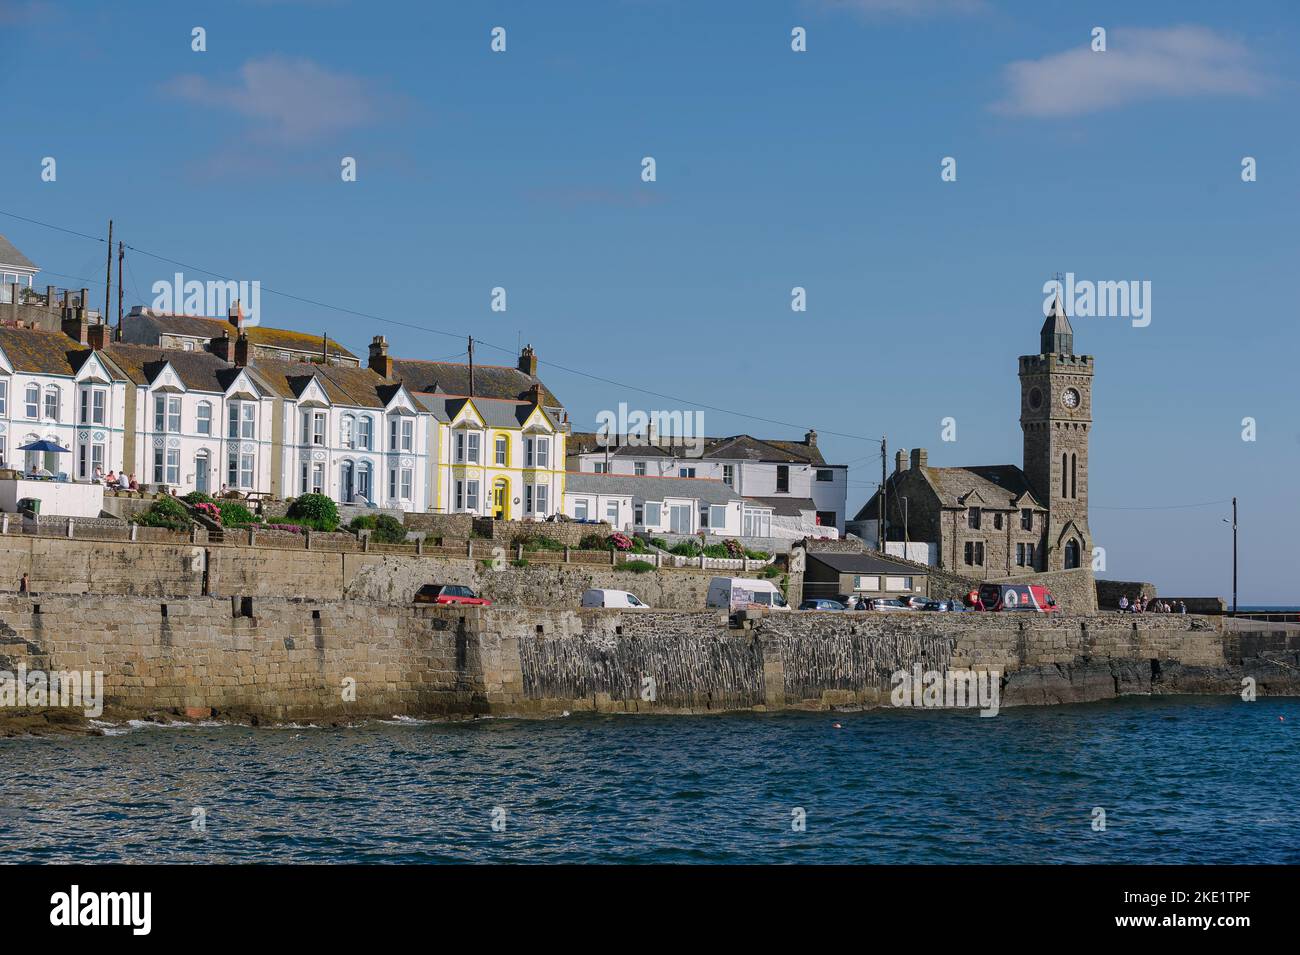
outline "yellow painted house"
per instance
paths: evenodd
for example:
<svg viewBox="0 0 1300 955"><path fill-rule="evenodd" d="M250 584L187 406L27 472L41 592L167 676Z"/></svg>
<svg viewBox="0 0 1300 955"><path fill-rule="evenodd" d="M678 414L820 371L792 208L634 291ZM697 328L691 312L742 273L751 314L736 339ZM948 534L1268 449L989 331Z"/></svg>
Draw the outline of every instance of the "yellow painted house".
<svg viewBox="0 0 1300 955"><path fill-rule="evenodd" d="M421 394L417 398L430 413L435 433L431 480L433 491L432 511L443 513L468 513L505 519L544 519L561 511L564 491L565 427L538 403L509 399Z"/></svg>

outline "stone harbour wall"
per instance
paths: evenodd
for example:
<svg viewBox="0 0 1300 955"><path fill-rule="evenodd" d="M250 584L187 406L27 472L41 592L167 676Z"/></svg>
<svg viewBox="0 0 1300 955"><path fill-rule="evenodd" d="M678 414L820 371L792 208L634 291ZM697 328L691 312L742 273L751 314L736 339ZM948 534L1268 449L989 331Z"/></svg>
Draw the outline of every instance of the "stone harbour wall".
<svg viewBox="0 0 1300 955"><path fill-rule="evenodd" d="M895 670L969 668L999 671L1003 705L1081 702L1132 694L1240 692L1242 675L1256 678L1260 696L1300 693L1300 629L1224 633L1222 621L1198 617L943 615L771 614L737 630L718 612L451 608L358 600L330 601L238 595L227 597L0 595L0 669L100 669L105 675L108 720L165 714L238 720L338 722L403 715L416 717L537 716L579 711L680 713L887 706Z"/></svg>

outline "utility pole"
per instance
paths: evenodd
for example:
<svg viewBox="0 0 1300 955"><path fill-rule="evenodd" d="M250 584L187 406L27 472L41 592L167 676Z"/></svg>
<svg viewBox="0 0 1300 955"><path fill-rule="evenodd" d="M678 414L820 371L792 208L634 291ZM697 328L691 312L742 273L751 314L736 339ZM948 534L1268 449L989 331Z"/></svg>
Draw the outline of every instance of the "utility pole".
<svg viewBox="0 0 1300 955"><path fill-rule="evenodd" d="M886 487L887 465L887 439L882 436L881 445L881 471L882 477L878 499L878 552L883 554L885 541Z"/></svg>
<svg viewBox="0 0 1300 955"><path fill-rule="evenodd" d="M469 392L469 397L474 397L474 342L471 335L468 339Z"/></svg>
<svg viewBox="0 0 1300 955"><path fill-rule="evenodd" d="M120 342L122 329L124 296L123 289L123 273L124 245L119 239L118 248L118 299L117 322L117 338ZM107 323L107 314L104 319Z"/></svg>
<svg viewBox="0 0 1300 955"><path fill-rule="evenodd" d="M113 220L109 219L106 264L106 286L102 321L108 320L112 278L113 238ZM88 315L88 303L83 303Z"/></svg>

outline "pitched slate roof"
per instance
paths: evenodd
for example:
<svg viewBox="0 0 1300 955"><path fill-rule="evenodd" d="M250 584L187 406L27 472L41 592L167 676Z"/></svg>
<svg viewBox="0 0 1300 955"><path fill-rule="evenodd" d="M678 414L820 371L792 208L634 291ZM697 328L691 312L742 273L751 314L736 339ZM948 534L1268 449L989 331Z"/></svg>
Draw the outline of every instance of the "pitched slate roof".
<svg viewBox="0 0 1300 955"><path fill-rule="evenodd" d="M988 506L1009 508L1025 494L1033 504L1042 507L1022 469L1013 465L994 465L967 467L925 467L920 470L928 486L932 488L942 507L958 508L970 506L970 497L976 493ZM878 490L873 493L859 510L853 520L875 520L878 515ZM896 489L900 478L915 473L915 468L889 474L888 485L890 496L903 492Z"/></svg>
<svg viewBox="0 0 1300 955"><path fill-rule="evenodd" d="M211 353L199 350L164 349L145 345L111 342L105 348L105 354L136 385L149 385L169 363L187 390L223 393L237 377L240 369L223 361Z"/></svg>
<svg viewBox="0 0 1300 955"><path fill-rule="evenodd" d="M529 401L519 401L508 399L498 399L476 396L471 399L466 396L454 396L424 393L417 393L416 400L440 421L449 422L459 414L467 402L471 401L489 428L519 429L533 412L535 406Z"/></svg>
<svg viewBox="0 0 1300 955"><path fill-rule="evenodd" d="M22 269L40 270L38 266L29 259L4 236L0 234L0 265L7 265Z"/></svg>
<svg viewBox="0 0 1300 955"><path fill-rule="evenodd" d="M662 501L667 497L697 499L712 504L722 504L741 499L728 485L712 479L618 475L570 471L565 474L565 492L631 496L634 501Z"/></svg>
<svg viewBox="0 0 1300 955"><path fill-rule="evenodd" d="M463 396L471 393L468 364L409 359L393 358L393 377L403 382L410 391ZM541 385L542 405L549 407L562 408L561 402L539 379L513 367L474 364L474 397L523 400L534 385Z"/></svg>
<svg viewBox="0 0 1300 955"><path fill-rule="evenodd" d="M704 437L703 459L744 460L813 465L826 465L818 447L799 441L755 438L746 434L725 437ZM687 446L679 441L674 443L631 445L624 443L626 436L615 436L621 442L609 449L609 455L641 458L685 456ZM597 432L574 432L569 439L569 454L601 453L606 450Z"/></svg>
<svg viewBox="0 0 1300 955"><path fill-rule="evenodd" d="M399 387L398 383L387 379L365 366L345 366L308 363L289 360L254 358L250 367L283 398L294 399L299 397L314 377L318 381L332 404L381 409L387 406Z"/></svg>
<svg viewBox="0 0 1300 955"><path fill-rule="evenodd" d="M914 564L900 563L867 553L849 553L822 551L809 551L806 555L806 560L821 563L838 573L861 574L884 574L914 576L923 575L925 571Z"/></svg>
<svg viewBox="0 0 1300 955"><path fill-rule="evenodd" d="M1021 468L1011 465L960 467L926 467L924 471L931 484L935 487L944 506L965 506L967 496L977 493L987 503L1008 506L1022 495L1027 494L1033 499L1033 493L1027 478Z"/></svg>
<svg viewBox="0 0 1300 955"><path fill-rule="evenodd" d="M16 371L39 374L67 376L74 376L93 352L89 347L81 345L63 333L27 328L0 327L0 345ZM110 366L109 372L119 380L124 380L124 376Z"/></svg>
<svg viewBox="0 0 1300 955"><path fill-rule="evenodd" d="M234 335L235 328L227 319L159 313L146 310L123 316L123 336L126 341L144 344L156 344L164 333L206 339L218 338L227 333ZM250 345L320 354L324 343L323 336L285 329L255 325L244 327ZM329 355L359 360L354 354L333 339L328 339Z"/></svg>

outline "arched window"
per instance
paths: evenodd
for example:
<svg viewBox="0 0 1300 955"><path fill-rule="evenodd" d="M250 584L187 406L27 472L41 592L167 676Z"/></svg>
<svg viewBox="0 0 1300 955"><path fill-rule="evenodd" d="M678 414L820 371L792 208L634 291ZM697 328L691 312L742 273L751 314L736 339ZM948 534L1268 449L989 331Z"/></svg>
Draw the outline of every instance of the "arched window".
<svg viewBox="0 0 1300 955"><path fill-rule="evenodd" d="M1070 498L1077 498L1077 454L1072 452L1071 455L1071 471L1070 475L1071 489Z"/></svg>
<svg viewBox="0 0 1300 955"><path fill-rule="evenodd" d="M60 392L57 386L50 385L45 388L44 405L44 417L48 419L55 420L59 420L60 402Z"/></svg>
<svg viewBox="0 0 1300 955"><path fill-rule="evenodd" d="M350 414L344 414L340 420L340 447L347 449L355 448L354 439L354 426L355 418Z"/></svg>
<svg viewBox="0 0 1300 955"><path fill-rule="evenodd" d="M1061 477L1062 481L1061 490L1061 494L1063 498L1068 497L1068 455L1063 452L1061 463Z"/></svg>
<svg viewBox="0 0 1300 955"><path fill-rule="evenodd" d="M1071 539L1066 543L1064 554L1064 569L1074 569L1080 567L1080 546L1077 540Z"/></svg>
<svg viewBox="0 0 1300 955"><path fill-rule="evenodd" d="M207 401L200 401L197 406L197 433L203 435L211 435L212 431L212 404Z"/></svg>
<svg viewBox="0 0 1300 955"><path fill-rule="evenodd" d="M361 415L357 421L357 448L364 450L372 450L372 439L373 419L368 415Z"/></svg>

